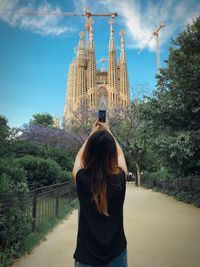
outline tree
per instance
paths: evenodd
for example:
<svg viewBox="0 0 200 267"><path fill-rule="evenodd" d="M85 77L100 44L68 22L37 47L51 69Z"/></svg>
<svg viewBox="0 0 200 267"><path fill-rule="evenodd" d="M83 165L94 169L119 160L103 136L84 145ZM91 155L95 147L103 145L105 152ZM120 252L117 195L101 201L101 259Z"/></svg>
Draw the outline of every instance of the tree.
<svg viewBox="0 0 200 267"><path fill-rule="evenodd" d="M30 124L43 126L48 127L46 126L50 127L53 127L54 123L54 119L53 118L50 114L46 113L38 113L33 115L33 119L30 120Z"/></svg>
<svg viewBox="0 0 200 267"><path fill-rule="evenodd" d="M9 142L10 129L8 125L8 122L6 118L4 117L6 116L0 115L0 157L5 157L7 154L9 150L9 146L10 140Z"/></svg>
<svg viewBox="0 0 200 267"><path fill-rule="evenodd" d="M169 55L167 67L161 70L158 76L157 90L155 90L153 96L146 99L147 100L143 106L142 116L151 127L154 134L154 149L158 156L162 159L163 163L169 167L174 174L181 175L186 175L200 171L199 161L200 155L200 109L199 105L200 101L200 55L199 51L200 43L200 17L198 17L192 25L188 25L185 31L181 32L175 40L172 40L172 45L169 50Z"/></svg>
<svg viewBox="0 0 200 267"><path fill-rule="evenodd" d="M138 112L139 108L139 103L132 102L130 106L125 110L127 111L120 112L110 119L110 126L117 140L122 147L123 150L128 159L129 165L131 161L135 164L137 175L137 180L136 182L137 186L141 186L141 164L143 157L146 152L148 139L149 136L144 123L142 120L139 120Z"/></svg>
<svg viewBox="0 0 200 267"><path fill-rule="evenodd" d="M77 145L78 142L76 137L71 133L63 129L52 128L40 125L35 125L29 124L31 125L26 125L21 129L22 133L18 138L18 140L24 140L29 141L35 143L39 143L43 145L44 146L49 146L49 145L68 150L73 150L73 147Z"/></svg>
<svg viewBox="0 0 200 267"><path fill-rule="evenodd" d="M98 115L98 112L90 109L88 102L86 98L83 98L78 107L77 110L71 110L71 118L67 120L66 118L63 118L63 122L62 125L66 132L70 133L73 137L80 144L78 145L82 145L87 138L90 132L95 119Z"/></svg>

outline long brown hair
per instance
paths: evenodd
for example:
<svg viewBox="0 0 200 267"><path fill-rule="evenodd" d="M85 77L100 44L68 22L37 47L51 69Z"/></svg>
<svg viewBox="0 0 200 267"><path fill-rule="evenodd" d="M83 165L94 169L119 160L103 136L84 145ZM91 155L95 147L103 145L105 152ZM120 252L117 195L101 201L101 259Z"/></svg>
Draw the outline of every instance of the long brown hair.
<svg viewBox="0 0 200 267"><path fill-rule="evenodd" d="M104 215L109 216L107 208L107 198L106 194L107 190L106 182L109 176L113 174L116 170L118 166L118 157L116 144L114 139L112 135L108 131L104 129L100 129L91 135L88 140L82 156L82 162L85 169L90 171L91 177L91 189L93 196L93 200L95 201L96 207L99 213Z"/></svg>

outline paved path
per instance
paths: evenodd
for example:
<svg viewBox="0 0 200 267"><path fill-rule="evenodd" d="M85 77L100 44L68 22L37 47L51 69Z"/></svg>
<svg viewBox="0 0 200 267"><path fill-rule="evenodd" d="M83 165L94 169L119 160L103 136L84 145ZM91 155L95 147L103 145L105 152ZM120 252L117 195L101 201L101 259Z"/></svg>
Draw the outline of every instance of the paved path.
<svg viewBox="0 0 200 267"><path fill-rule="evenodd" d="M128 183L124 209L124 225L128 246L128 259L129 267L200 267L200 209L188 204L180 202L169 196L156 192L152 192L150 189L136 188L131 184ZM77 229L77 210L74 210L72 214L58 225L46 237L46 241L42 241L40 245L34 248L31 254L21 258L20 261L16 262L12 267L73 267L73 260L72 256L75 250Z"/></svg>

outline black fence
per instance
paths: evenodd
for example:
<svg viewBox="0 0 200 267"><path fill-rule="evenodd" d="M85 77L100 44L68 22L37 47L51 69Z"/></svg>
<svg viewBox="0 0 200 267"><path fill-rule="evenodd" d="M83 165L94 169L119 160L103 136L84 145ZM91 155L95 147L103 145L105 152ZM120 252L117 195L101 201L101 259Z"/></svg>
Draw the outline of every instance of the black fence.
<svg viewBox="0 0 200 267"><path fill-rule="evenodd" d="M154 179L147 176L143 176L141 181L142 185L148 188L157 188L170 192L184 192L190 194L191 196L195 196L200 198L200 177L198 176L194 176L171 178L167 177L163 179L159 178L156 178Z"/></svg>
<svg viewBox="0 0 200 267"><path fill-rule="evenodd" d="M9 209L16 207L23 211L24 215L27 219L27 221L31 222L31 231L36 231L36 228L47 221L51 218L56 216L57 217L71 205L77 200L76 186L73 181L67 181L69 182L55 184L49 186L37 187L37 185L29 185L30 191L26 194L21 194L21 197L19 192L12 191L5 194L0 194L0 220L2 221L4 216L7 214Z"/></svg>

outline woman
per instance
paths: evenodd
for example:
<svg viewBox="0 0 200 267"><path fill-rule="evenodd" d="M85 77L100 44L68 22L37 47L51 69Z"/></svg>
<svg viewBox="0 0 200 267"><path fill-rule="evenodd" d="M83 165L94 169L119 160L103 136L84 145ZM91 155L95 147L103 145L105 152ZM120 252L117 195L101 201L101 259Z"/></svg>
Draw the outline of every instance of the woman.
<svg viewBox="0 0 200 267"><path fill-rule="evenodd" d="M128 172L123 152L121 148L113 136L107 124L97 121L95 121L90 135L79 151L76 157L72 175L77 187L77 192L80 208L79 220L76 249L73 256L75 260L75 267L92 267L96 266L113 267L127 267L127 242L124 231L123 222L123 207L126 189L126 179Z"/></svg>

